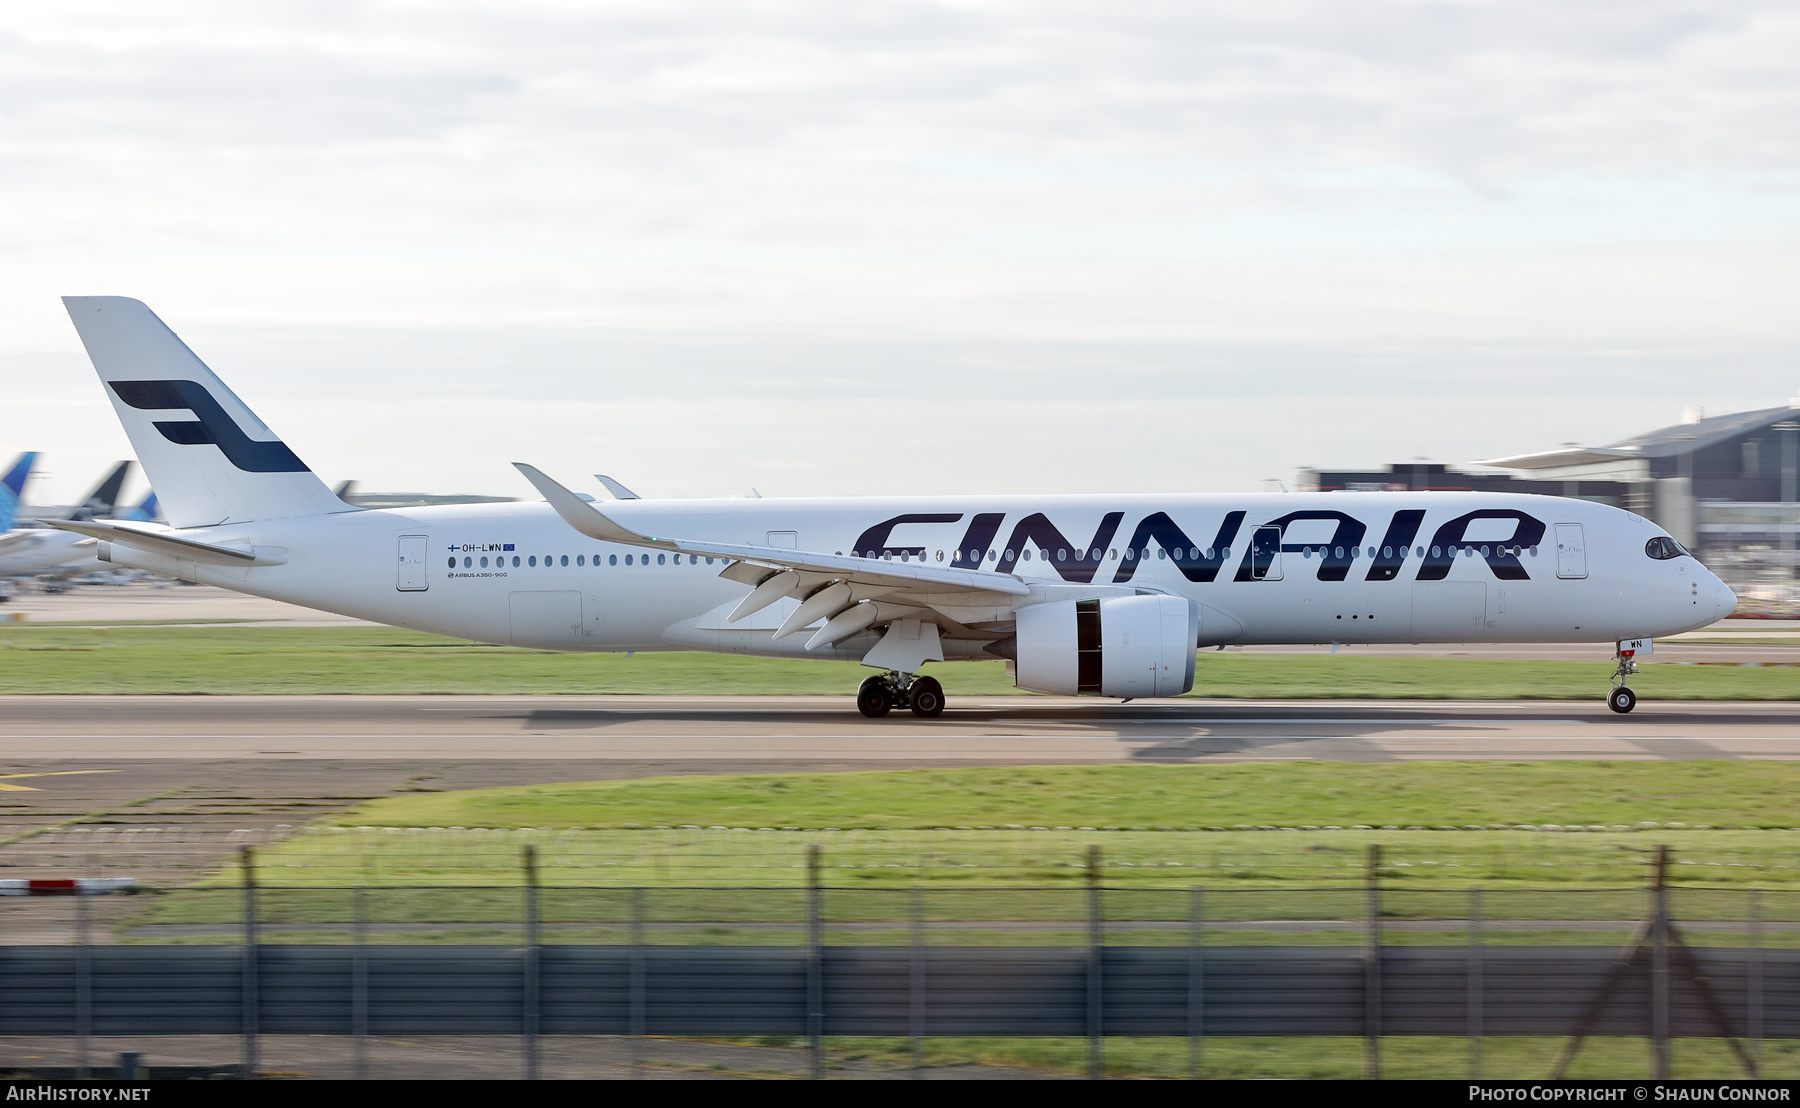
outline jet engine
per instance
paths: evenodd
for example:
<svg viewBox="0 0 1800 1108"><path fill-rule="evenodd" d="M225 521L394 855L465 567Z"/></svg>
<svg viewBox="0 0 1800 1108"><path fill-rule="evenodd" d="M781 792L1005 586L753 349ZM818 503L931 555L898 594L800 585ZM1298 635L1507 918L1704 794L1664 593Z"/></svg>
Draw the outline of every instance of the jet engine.
<svg viewBox="0 0 1800 1108"><path fill-rule="evenodd" d="M1034 691L1066 695L1096 695L1122 698L1179 696L1193 688L1200 612L1197 604L1185 598L1165 595L1140 595L1105 599L1060 601L1025 606L1016 612L1016 639L1013 643L1017 686Z"/></svg>

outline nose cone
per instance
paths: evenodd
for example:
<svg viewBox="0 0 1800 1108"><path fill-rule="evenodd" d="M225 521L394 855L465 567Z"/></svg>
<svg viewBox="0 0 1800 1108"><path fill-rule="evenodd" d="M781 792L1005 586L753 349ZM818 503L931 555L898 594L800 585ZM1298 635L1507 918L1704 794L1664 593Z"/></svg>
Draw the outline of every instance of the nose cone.
<svg viewBox="0 0 1800 1108"><path fill-rule="evenodd" d="M1714 611L1713 620L1725 619L1735 611L1739 600L1727 585L1709 572L1707 576L1707 582L1701 585L1701 599L1703 607L1710 603Z"/></svg>

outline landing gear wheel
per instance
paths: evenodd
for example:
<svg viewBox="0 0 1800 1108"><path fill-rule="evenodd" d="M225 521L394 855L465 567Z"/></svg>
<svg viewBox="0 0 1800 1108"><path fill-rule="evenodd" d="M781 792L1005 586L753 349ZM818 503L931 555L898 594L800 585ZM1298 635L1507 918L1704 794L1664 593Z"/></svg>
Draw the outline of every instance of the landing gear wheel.
<svg viewBox="0 0 1800 1108"><path fill-rule="evenodd" d="M945 707L945 698L940 683L929 677L920 677L912 682L909 695L911 711L920 718L935 718L941 715Z"/></svg>
<svg viewBox="0 0 1800 1108"><path fill-rule="evenodd" d="M859 711L867 718L881 718L888 714L893 706L893 700L884 679L875 675L864 680L859 687L856 700Z"/></svg>
<svg viewBox="0 0 1800 1108"><path fill-rule="evenodd" d="M1637 696L1627 687L1621 686L1612 690L1608 698L1608 707L1616 713L1625 714L1632 711L1637 701Z"/></svg>

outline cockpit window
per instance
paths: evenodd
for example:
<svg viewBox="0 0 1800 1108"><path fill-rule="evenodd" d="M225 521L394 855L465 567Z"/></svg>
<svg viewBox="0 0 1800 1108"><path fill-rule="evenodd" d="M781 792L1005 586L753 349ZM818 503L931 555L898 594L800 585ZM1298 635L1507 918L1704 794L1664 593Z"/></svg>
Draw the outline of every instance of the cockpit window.
<svg viewBox="0 0 1800 1108"><path fill-rule="evenodd" d="M1659 536L1651 539L1646 543L1645 551L1648 557L1658 560L1666 560L1688 555L1687 551L1673 538L1666 536Z"/></svg>

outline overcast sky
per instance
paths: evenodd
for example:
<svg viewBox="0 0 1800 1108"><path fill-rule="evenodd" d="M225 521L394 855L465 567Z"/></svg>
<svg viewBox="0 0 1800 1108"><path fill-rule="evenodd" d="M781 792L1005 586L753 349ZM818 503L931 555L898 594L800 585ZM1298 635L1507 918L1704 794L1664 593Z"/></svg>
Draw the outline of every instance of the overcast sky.
<svg viewBox="0 0 1800 1108"><path fill-rule="evenodd" d="M0 33L0 452L45 451L35 502L69 500L128 449L57 298L69 293L143 298L321 475L377 488L529 495L507 462L526 459L583 489L602 471L649 495L1048 491L1256 489L1301 467L1466 460L1621 437L1675 421L1685 403L1725 411L1781 404L1800 389L1800 12L1780 3L1662 2L854 3L64 3L7 7Z"/></svg>

